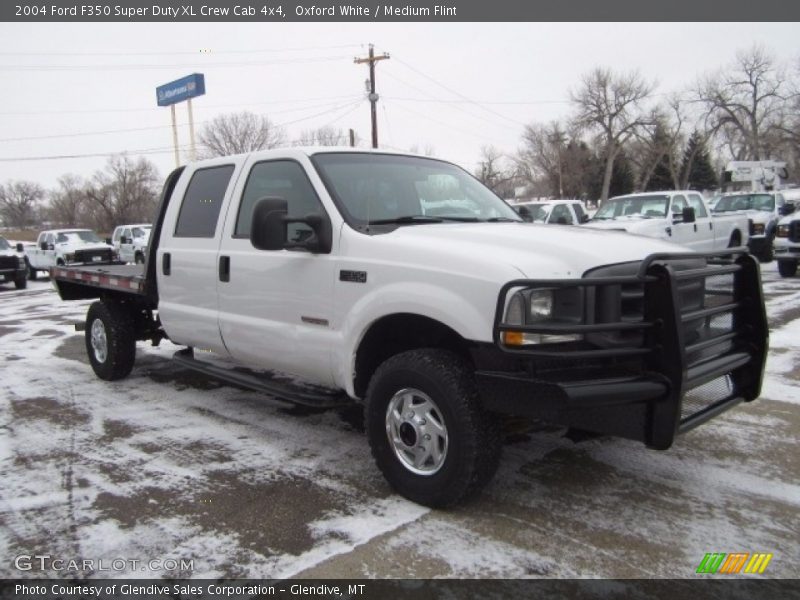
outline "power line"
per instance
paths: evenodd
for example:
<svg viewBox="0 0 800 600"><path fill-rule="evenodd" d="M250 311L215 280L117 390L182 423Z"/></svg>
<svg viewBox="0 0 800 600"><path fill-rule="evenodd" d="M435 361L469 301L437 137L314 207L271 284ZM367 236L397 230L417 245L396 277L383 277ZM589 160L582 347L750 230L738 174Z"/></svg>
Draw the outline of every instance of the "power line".
<svg viewBox="0 0 800 600"><path fill-rule="evenodd" d="M79 56L83 57L90 56L147 56L196 55L201 54L205 55L232 54L247 54L320 50L343 49L363 46L361 44L347 44L343 45L269 48L242 50L222 50L205 52L206 48L199 49L194 51L165 51L131 52L127 51L111 52L88 51L84 52L0 52L0 56Z"/></svg>
<svg viewBox="0 0 800 600"><path fill-rule="evenodd" d="M456 105L453 107L470 117L496 126L498 126L517 131L518 127L513 127L505 123L498 123L496 119L491 119L484 115L475 113L465 109L463 106ZM439 101L440 99L435 96L430 92L406 81L398 77L394 74L387 72L386 75L404 85L416 90L429 97L434 101Z"/></svg>
<svg viewBox="0 0 800 600"><path fill-rule="evenodd" d="M8 112L0 112L0 116L20 116L27 115L34 116L52 114L91 114L104 113L147 112L161 111L164 107L153 106L146 108L112 109L91 109L28 111ZM251 102L252 101L242 101L235 104L202 104L201 109L216 108L226 108L267 105L280 104L292 104L324 100L351 99L360 98L360 94L347 94L347 95L294 99Z"/></svg>
<svg viewBox="0 0 800 600"><path fill-rule="evenodd" d="M478 107L499 117L514 123L518 125L525 126L525 124L510 118L492 109L486 107L455 90L446 86L434 78L427 75L401 59L397 59L399 63L421 76L429 80L449 92Z"/></svg>
<svg viewBox="0 0 800 600"><path fill-rule="evenodd" d="M6 142L31 141L46 139L52 139L90 136L156 130L171 128L171 125L160 125L154 126L85 132L79 132L60 134L53 134L38 136L34 136L10 138L0 138L0 143ZM300 111L311 110L325 106L331 106L333 103L326 103L299 108L288 109L280 111L273 111L273 114L279 114L285 112L296 112ZM333 106L332 111L347 106L351 104L340 104ZM210 123L213 119L200 121L196 124L205 124ZM306 118L312 118L319 115L312 115L288 123L300 121ZM189 125L184 123L178 126L185 127ZM360 97L355 103L361 103ZM326 114L326 111L318 114Z"/></svg>
<svg viewBox="0 0 800 600"><path fill-rule="evenodd" d="M343 56L314 57L265 61L221 62L212 63L198 62L175 64L109 64L87 65L20 65L0 64L0 71L100 71L109 70L120 71L162 69L202 69L206 70L216 68L279 65L338 61L350 57L342 55Z"/></svg>

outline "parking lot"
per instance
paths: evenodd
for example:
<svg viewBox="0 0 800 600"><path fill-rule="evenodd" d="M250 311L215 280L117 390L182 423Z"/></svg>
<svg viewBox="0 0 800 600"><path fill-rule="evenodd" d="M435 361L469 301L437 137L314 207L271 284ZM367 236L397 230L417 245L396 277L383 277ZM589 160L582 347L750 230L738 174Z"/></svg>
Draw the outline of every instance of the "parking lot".
<svg viewBox="0 0 800 600"><path fill-rule="evenodd" d="M14 557L43 554L59 560L125 560L123 568L93 573L99 576L305 578L553 577L642 578L692 578L706 552L766 552L774 555L762 577L796 577L800 556L800 299L800 278L780 279L774 262L762 268L771 335L766 377L760 400L740 406L683 437L667 452L651 451L634 442L605 437L575 444L554 428L509 430L498 475L478 499L452 511L433 511L394 496L373 463L357 412L306 411L175 367L169 360L176 346L141 347L132 376L113 384L96 379L85 356L83 334L74 332L73 323L83 319L88 302L61 302L48 281L30 282L27 291L0 285L0 482L0 573L3 577L65 575L34 564L29 572L16 570Z"/></svg>

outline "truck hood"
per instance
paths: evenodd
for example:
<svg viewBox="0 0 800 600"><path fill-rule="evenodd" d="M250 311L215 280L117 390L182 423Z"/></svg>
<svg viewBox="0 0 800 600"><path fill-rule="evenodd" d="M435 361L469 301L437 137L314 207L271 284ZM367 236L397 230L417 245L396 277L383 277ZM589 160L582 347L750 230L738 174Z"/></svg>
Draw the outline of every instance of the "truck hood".
<svg viewBox="0 0 800 600"><path fill-rule="evenodd" d="M73 252L79 250L98 250L113 249L113 247L105 243L89 242L69 242L65 243L60 243L55 245L56 248L65 252Z"/></svg>
<svg viewBox="0 0 800 600"><path fill-rule="evenodd" d="M608 230L625 231L633 233L646 229L650 229L659 225L663 225L664 221L663 217L658 219L635 216L622 216L614 219L590 221L581 226L582 227L603 230Z"/></svg>
<svg viewBox="0 0 800 600"><path fill-rule="evenodd" d="M766 224L775 218L772 212L760 210L740 210L738 211L727 211L719 213L715 213L714 216L718 217L730 215L734 215L743 216L752 221L753 223Z"/></svg>
<svg viewBox="0 0 800 600"><path fill-rule="evenodd" d="M560 226L529 223L472 223L468 224L432 224L401 227L383 237L389 252L396 252L410 260L420 260L433 268L441 268L449 272L462 271L470 275L498 273L499 280L508 274L499 273L498 265L507 265L529 278L561 278L580 277L585 271L602 265L641 260L648 255L657 252L687 252L686 248L660 240L620 233L573 226Z"/></svg>

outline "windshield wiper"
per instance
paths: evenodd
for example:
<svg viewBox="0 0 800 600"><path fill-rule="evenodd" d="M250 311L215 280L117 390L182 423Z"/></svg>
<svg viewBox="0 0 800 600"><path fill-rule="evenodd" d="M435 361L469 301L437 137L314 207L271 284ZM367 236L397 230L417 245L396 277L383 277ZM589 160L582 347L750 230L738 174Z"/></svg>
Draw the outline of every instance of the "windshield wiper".
<svg viewBox="0 0 800 600"><path fill-rule="evenodd" d="M392 218L371 220L366 224L371 225L394 224L434 223L439 223L443 222L443 218L423 215L408 215Z"/></svg>
<svg viewBox="0 0 800 600"><path fill-rule="evenodd" d="M494 217L486 219L486 222L521 222L520 220L507 217Z"/></svg>

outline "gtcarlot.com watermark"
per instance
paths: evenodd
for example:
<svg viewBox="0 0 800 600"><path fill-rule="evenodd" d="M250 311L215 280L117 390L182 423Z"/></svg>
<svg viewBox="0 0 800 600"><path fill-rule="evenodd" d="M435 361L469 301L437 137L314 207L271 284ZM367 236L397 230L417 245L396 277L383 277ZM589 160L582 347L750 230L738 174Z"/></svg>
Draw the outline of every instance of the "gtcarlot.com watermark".
<svg viewBox="0 0 800 600"><path fill-rule="evenodd" d="M47 554L36 554L34 555L19 555L14 558L14 567L19 571L44 571L89 573L108 572L125 572L158 571L185 572L194 570L194 559L134 559L124 558L100 559L69 559L57 558Z"/></svg>

